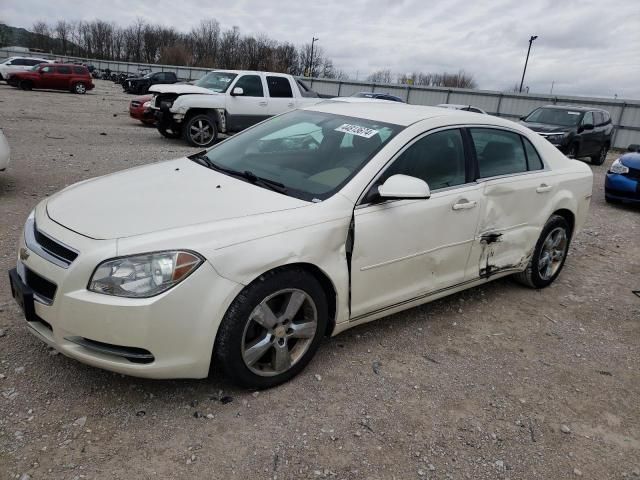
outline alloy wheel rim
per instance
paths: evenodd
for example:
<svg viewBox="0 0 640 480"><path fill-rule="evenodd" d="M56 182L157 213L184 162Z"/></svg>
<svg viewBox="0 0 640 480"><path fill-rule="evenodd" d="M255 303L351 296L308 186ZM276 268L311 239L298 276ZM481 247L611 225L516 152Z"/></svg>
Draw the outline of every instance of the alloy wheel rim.
<svg viewBox="0 0 640 480"><path fill-rule="evenodd" d="M207 143L212 139L213 135L213 127L208 121L199 120L190 126L190 135L194 142L200 145L203 145Z"/></svg>
<svg viewBox="0 0 640 480"><path fill-rule="evenodd" d="M316 334L318 323L317 309L314 301L307 293L301 290L292 288L280 290L268 296L258 304L250 314L244 329L241 348L242 358L245 364L250 371L260 376L275 376L286 372L299 362L310 347Z"/></svg>
<svg viewBox="0 0 640 480"><path fill-rule="evenodd" d="M549 280L558 272L566 255L568 241L565 229L561 227L557 227L548 234L542 246L538 260L538 269L540 276L543 280Z"/></svg>
<svg viewBox="0 0 640 480"><path fill-rule="evenodd" d="M76 88L76 91L79 93L84 93L85 89L84 85L80 84L78 84Z"/></svg>

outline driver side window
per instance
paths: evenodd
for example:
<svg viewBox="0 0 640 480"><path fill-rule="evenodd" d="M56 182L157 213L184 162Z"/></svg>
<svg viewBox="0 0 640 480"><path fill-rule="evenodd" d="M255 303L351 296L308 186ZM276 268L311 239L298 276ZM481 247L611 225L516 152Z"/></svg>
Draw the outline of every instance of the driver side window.
<svg viewBox="0 0 640 480"><path fill-rule="evenodd" d="M459 129L451 129L430 134L418 140L405 150L385 172L380 180L381 184L392 175L401 174L419 178L427 182L431 190L435 190L460 185L466 183L465 155L462 135Z"/></svg>
<svg viewBox="0 0 640 480"><path fill-rule="evenodd" d="M234 86L234 88L243 88L243 97L264 97L264 92L261 77L257 75L244 75L239 79Z"/></svg>
<svg viewBox="0 0 640 480"><path fill-rule="evenodd" d="M584 116L582 121L582 125L586 125L589 124L594 125L594 121L592 112L587 112Z"/></svg>

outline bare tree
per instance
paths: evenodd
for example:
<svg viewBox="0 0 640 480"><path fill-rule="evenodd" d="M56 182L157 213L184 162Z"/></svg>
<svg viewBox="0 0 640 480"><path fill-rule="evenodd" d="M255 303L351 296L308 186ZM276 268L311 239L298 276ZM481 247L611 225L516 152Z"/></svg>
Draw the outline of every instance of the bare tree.
<svg viewBox="0 0 640 480"><path fill-rule="evenodd" d="M60 43L61 49L63 55L67 55L68 51L68 46L71 33L72 25L64 20L58 20L55 25L54 30L57 38Z"/></svg>
<svg viewBox="0 0 640 480"><path fill-rule="evenodd" d="M386 69L384 70L380 70L373 73L367 77L367 81L374 83L388 84L393 83L393 75L390 69Z"/></svg>
<svg viewBox="0 0 640 480"><path fill-rule="evenodd" d="M42 21L38 21L33 24L32 28L32 32L35 34L35 38L33 40L33 45L29 45L33 48L42 49L40 50L49 51L50 49L50 42L51 40L49 27L46 22Z"/></svg>

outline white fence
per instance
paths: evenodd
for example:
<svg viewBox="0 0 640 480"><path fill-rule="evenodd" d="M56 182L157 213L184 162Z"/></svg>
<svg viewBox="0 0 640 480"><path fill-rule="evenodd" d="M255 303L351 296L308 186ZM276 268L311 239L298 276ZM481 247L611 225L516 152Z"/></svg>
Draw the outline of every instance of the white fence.
<svg viewBox="0 0 640 480"><path fill-rule="evenodd" d="M537 107L550 104L585 106L605 109L610 112L612 120L616 128L612 142L614 147L626 149L628 145L633 143L640 144L640 100L610 99L573 96L552 96L548 95L508 93L493 91L451 88L425 87L391 84L376 84L365 82L331 80L327 79L301 78L314 90L321 94L335 96L348 96L360 91L385 92L401 97L409 103L421 105L435 105L443 103L466 104L477 106L491 114L503 117L516 118L527 114ZM168 71L175 72L179 79L192 80L200 78L210 69L191 67L122 62L62 56L0 49L0 57L17 56L32 56L63 61L81 61L89 63L102 70L107 68L115 72L137 73L141 68L149 69L153 72Z"/></svg>

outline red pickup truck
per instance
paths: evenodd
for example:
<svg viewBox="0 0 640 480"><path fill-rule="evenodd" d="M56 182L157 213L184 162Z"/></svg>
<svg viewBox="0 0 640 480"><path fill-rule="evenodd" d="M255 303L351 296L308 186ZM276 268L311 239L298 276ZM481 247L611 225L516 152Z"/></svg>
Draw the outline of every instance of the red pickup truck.
<svg viewBox="0 0 640 480"><path fill-rule="evenodd" d="M27 71L12 73L6 82L12 85L26 90L30 90L34 88L43 89L67 90L79 94L83 94L94 88L91 75L85 66L73 64L40 64Z"/></svg>

